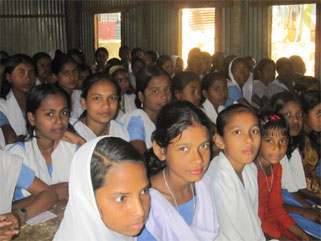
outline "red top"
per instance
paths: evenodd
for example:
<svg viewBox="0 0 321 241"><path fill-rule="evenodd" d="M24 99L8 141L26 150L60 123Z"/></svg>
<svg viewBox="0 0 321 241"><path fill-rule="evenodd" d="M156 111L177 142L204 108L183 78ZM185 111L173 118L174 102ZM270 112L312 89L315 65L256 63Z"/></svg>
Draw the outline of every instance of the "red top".
<svg viewBox="0 0 321 241"><path fill-rule="evenodd" d="M279 163L275 164L272 170L273 176L273 183L272 180L272 173L267 179L264 173L260 170L258 170L258 176L259 198L259 216L261 220L261 225L263 232L273 237L273 238L280 239L281 234L286 236L292 239L297 240L296 236L289 232L288 228L296 223L287 213L283 206L283 200L281 192L281 183L282 171L282 167ZM268 191L268 187L271 188L271 192ZM272 189L271 186L271 181L272 183Z"/></svg>

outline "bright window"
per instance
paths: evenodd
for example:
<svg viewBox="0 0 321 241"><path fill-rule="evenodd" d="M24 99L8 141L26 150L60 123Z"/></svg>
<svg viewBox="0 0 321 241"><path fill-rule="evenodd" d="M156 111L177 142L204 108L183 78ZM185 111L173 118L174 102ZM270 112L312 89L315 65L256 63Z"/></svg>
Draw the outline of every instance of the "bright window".
<svg viewBox="0 0 321 241"><path fill-rule="evenodd" d="M186 66L187 61L188 53L191 49L195 47L199 47L202 51L211 53L209 54L214 54L215 46L215 8L186 8L182 10L182 56Z"/></svg>
<svg viewBox="0 0 321 241"><path fill-rule="evenodd" d="M297 55L301 56L306 65L306 75L315 75L314 67L315 65L315 47L316 13L316 4L304 4L300 5L273 6L272 31L272 59L275 61L281 57L289 57L293 55Z"/></svg>
<svg viewBox="0 0 321 241"><path fill-rule="evenodd" d="M112 13L96 14L95 17L96 34L95 35L95 45L96 49L100 47L104 47L108 50L109 54L109 59L114 58L119 58L118 54L119 48L121 45L121 14L122 13L118 12L116 13Z"/></svg>

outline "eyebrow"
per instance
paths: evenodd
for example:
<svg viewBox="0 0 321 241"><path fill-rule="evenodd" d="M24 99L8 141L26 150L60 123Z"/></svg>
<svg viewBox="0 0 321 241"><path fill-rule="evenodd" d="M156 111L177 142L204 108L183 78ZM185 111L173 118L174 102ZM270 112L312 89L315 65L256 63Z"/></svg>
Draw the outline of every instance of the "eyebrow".
<svg viewBox="0 0 321 241"><path fill-rule="evenodd" d="M177 146L189 145L189 143L180 143L178 144L174 145ZM203 144L211 141L209 139L205 141L200 144Z"/></svg>

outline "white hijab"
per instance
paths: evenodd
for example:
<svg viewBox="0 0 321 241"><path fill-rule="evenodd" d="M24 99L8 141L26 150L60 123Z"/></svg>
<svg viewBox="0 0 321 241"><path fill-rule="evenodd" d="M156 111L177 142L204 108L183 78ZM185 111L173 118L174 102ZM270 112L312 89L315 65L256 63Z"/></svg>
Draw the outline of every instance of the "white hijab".
<svg viewBox="0 0 321 241"><path fill-rule="evenodd" d="M246 164L243 169L242 174L244 185L243 185L229 161L222 151L221 153L211 161L207 174L212 177L212 184L215 204L217 209L220 230L216 241L226 240L251 241L265 240L261 227L261 223L258 214L258 196L257 169L254 163Z"/></svg>
<svg viewBox="0 0 321 241"><path fill-rule="evenodd" d="M251 104L252 104L252 100L253 82L253 73L250 73L250 75L247 81L246 81L241 89L234 77L233 73L232 72L232 65L234 61L241 57L236 57L230 62L229 69L229 73L230 81L228 81L228 86L230 86L234 85L242 92L245 99Z"/></svg>
<svg viewBox="0 0 321 241"><path fill-rule="evenodd" d="M131 241L135 238L121 235L109 229L103 222L98 210L91 181L90 166L93 151L96 146L97 142L107 136L103 136L94 139L81 146L74 156L71 167L69 186L69 199L62 222L54 238L54 241L62 240L63 241L67 240L69 241L73 240L78 241L94 241L98 240L111 241Z"/></svg>
<svg viewBox="0 0 321 241"><path fill-rule="evenodd" d="M14 190L21 170L22 164L22 159L17 156L11 154L2 150L0 150L0 214L11 212L11 205L12 203Z"/></svg>

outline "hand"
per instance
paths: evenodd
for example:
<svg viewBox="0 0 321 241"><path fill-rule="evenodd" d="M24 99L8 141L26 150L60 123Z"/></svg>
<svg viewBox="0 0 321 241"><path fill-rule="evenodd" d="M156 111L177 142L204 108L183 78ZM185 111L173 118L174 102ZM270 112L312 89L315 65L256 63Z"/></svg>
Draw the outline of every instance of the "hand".
<svg viewBox="0 0 321 241"><path fill-rule="evenodd" d="M14 215L10 214L3 214L5 215L0 215L0 240L11 240L12 236L17 235L19 232L18 221Z"/></svg>
<svg viewBox="0 0 321 241"><path fill-rule="evenodd" d="M69 142L73 144L76 144L80 146L84 144L86 142L83 138L76 134L68 130L67 131L66 130L62 139L63 140Z"/></svg>
<svg viewBox="0 0 321 241"><path fill-rule="evenodd" d="M68 200L69 197L68 182L62 182L64 183L60 183L52 185L51 186L55 191L57 193L59 201L60 200Z"/></svg>

